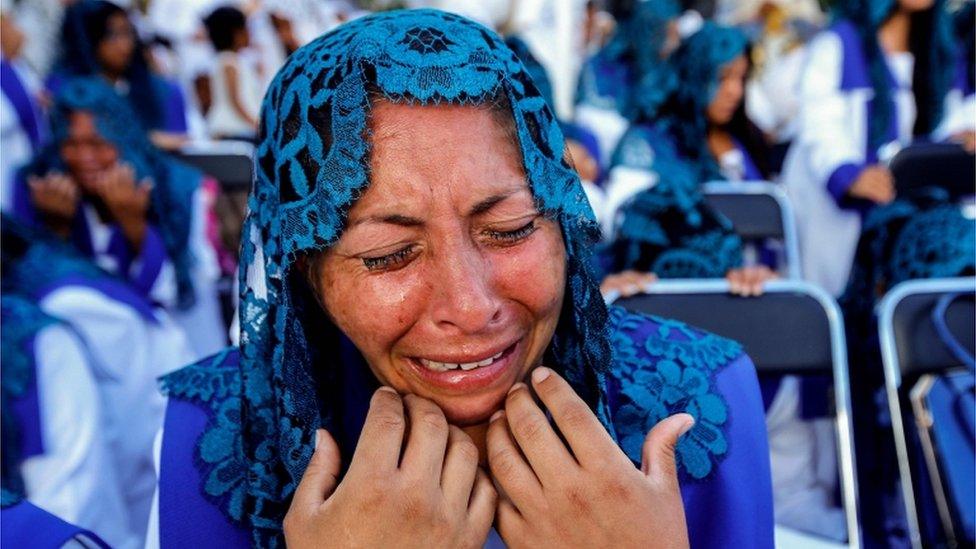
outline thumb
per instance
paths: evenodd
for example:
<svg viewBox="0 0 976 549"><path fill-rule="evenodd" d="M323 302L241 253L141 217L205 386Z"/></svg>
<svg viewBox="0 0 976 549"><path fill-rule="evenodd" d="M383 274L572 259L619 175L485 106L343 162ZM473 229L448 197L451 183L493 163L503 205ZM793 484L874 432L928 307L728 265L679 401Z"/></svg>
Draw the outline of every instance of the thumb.
<svg viewBox="0 0 976 549"><path fill-rule="evenodd" d="M677 483L677 473L675 457L675 449L680 436L692 428L696 420L689 414L680 412L661 421L650 430L645 439L642 452L642 471L651 479L657 481L664 481Z"/></svg>
<svg viewBox="0 0 976 549"><path fill-rule="evenodd" d="M330 434L324 429L317 429L316 434L316 447L311 459L295 492L293 502L301 507L310 507L319 505L332 494L338 482L341 460L338 445Z"/></svg>

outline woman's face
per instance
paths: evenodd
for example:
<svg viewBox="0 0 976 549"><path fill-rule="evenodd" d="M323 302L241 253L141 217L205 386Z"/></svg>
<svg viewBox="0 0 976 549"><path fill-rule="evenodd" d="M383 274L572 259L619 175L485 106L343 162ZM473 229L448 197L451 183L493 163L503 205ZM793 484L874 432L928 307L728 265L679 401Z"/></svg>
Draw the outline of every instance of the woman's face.
<svg viewBox="0 0 976 549"><path fill-rule="evenodd" d="M69 122L68 135L61 145L61 155L69 174L85 194L89 194L93 191L97 177L117 162L118 154L116 147L99 133L94 116L88 112L76 111L70 115Z"/></svg>
<svg viewBox="0 0 976 549"><path fill-rule="evenodd" d="M748 69L748 63L745 54L741 54L720 68L718 76L718 85L711 102L708 106L706 115L710 123L716 125L723 125L730 122L741 103L744 94L745 80Z"/></svg>
<svg viewBox="0 0 976 549"><path fill-rule="evenodd" d="M117 76L123 74L129 66L134 53L136 44L134 30L127 17L120 12L110 15L106 23L106 34L98 44L96 54L99 63L105 72L113 76Z"/></svg>
<svg viewBox="0 0 976 549"><path fill-rule="evenodd" d="M435 401L453 424L470 425L485 421L500 407L510 387L540 363L558 322L565 284L565 249L558 223L540 216L527 183L515 138L496 120L498 116L484 109L460 106L413 106L377 102L372 111L371 184L350 210L344 234L321 260L316 280L322 302L338 327L354 342L379 380L403 393L412 393Z"/></svg>

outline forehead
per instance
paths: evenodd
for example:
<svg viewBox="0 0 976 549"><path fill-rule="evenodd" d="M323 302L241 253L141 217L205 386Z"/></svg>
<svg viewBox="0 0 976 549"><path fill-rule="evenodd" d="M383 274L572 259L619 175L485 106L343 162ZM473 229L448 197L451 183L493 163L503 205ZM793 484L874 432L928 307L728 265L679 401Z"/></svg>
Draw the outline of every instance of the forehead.
<svg viewBox="0 0 976 549"><path fill-rule="evenodd" d="M68 115L69 129L69 134L74 137L87 136L100 136L97 128L93 114L87 111L77 110L72 112Z"/></svg>
<svg viewBox="0 0 976 549"><path fill-rule="evenodd" d="M390 201L409 206L409 202L419 198L428 199L448 194L454 199L463 201L467 196L474 200L487 195L528 188L513 122L506 123L507 112L494 112L487 106L435 105L408 105L379 101L372 108L370 130L370 184L362 199L353 206L351 217L374 201Z"/></svg>

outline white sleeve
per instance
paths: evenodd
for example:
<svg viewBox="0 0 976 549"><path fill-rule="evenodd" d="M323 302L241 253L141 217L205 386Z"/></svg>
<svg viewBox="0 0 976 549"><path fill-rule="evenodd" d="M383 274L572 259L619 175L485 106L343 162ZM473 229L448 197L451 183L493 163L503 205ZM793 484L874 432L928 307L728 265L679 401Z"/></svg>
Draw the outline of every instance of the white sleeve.
<svg viewBox="0 0 976 549"><path fill-rule="evenodd" d="M618 214L621 207L637 194L654 186L658 180L657 174L653 171L622 166L616 166L610 170L605 188L605 195L602 206L602 212L597 214L597 218L600 220L603 237L606 241L612 240L615 236L618 223Z"/></svg>
<svg viewBox="0 0 976 549"><path fill-rule="evenodd" d="M801 148L812 177L811 183L825 185L831 174L843 164L863 164L865 157L864 147L866 136L866 97L873 93L869 89L845 91L840 89L843 63L843 47L840 39L834 32L823 32L810 43L807 60L800 82L800 101L798 134L793 146Z"/></svg>
<svg viewBox="0 0 976 549"><path fill-rule="evenodd" d="M158 479L160 478L161 460L161 447L165 429L161 427L154 438L153 447L153 457L154 465L157 481L157 486L152 501L152 505L150 511L145 544L145 549L158 549L161 545L161 541L159 535L159 488Z"/></svg>
<svg viewBox="0 0 976 549"><path fill-rule="evenodd" d="M128 528L127 514L113 462L103 436L102 412L98 390L91 373L83 345L71 329L56 324L40 332L35 340L36 374L44 450L43 454L26 460L21 466L29 501L65 520L94 532L115 547L136 547L139 539Z"/></svg>
<svg viewBox="0 0 976 549"><path fill-rule="evenodd" d="M945 140L959 133L969 131L976 131L976 94L964 96L961 90L953 89L946 96L942 121L939 126L933 134L933 138L940 141Z"/></svg>

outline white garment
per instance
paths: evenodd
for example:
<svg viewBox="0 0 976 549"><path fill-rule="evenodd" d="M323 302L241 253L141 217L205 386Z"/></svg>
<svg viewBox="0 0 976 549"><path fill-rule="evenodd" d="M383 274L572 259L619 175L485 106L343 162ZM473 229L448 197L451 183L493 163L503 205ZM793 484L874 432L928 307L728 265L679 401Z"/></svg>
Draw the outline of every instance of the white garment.
<svg viewBox="0 0 976 549"><path fill-rule="evenodd" d="M102 404L83 344L70 329L62 325L51 325L40 331L34 339L35 371L44 453L24 460L21 469L28 501L71 523L94 532L115 548L136 548L141 542L129 528L120 486L109 450L103 437Z"/></svg>
<svg viewBox="0 0 976 549"><path fill-rule="evenodd" d="M596 106L588 104L578 104L576 109L574 122L595 136L598 143L600 155L600 165L609 166L614 152L619 142L629 127L629 121L617 111L610 107Z"/></svg>
<svg viewBox="0 0 976 549"><path fill-rule="evenodd" d="M0 211L9 212L12 206L15 178L18 171L31 160L34 155L30 139L23 128L15 108L5 94L0 93L0 150L2 150L2 162L0 162ZM16 60L10 63L28 94L36 94L41 88L40 82L29 68ZM38 124L44 124L43 120L39 120Z"/></svg>
<svg viewBox="0 0 976 549"><path fill-rule="evenodd" d="M828 31L820 34L810 43L800 89L800 104L797 134L784 163L782 180L794 204L797 224L803 273L805 278L823 287L834 296L839 295L846 286L862 222L858 213L840 208L828 191L826 185L830 175L843 164L859 165L865 163L868 134L867 122L867 105L874 92L869 88L840 90L843 61L842 42L836 33ZM915 117L914 100L911 88L912 58L909 53L886 57L900 87L894 94L898 131L897 143L904 145L911 140Z"/></svg>
<svg viewBox="0 0 976 549"><path fill-rule="evenodd" d="M832 422L828 419L804 420L800 418L800 380L794 376L785 376L766 414L774 501L775 524L840 541L847 539L846 520L843 510L832 501L837 479L836 456ZM825 421L827 425L826 433L821 426Z"/></svg>
<svg viewBox="0 0 976 549"><path fill-rule="evenodd" d="M959 133L976 131L976 94L964 96L961 90L953 89L947 94L943 119L939 126L934 133L935 140L946 140Z"/></svg>
<svg viewBox="0 0 976 549"><path fill-rule="evenodd" d="M122 273L116 257L108 253L114 225L102 221L92 204L83 203L82 210L89 228L91 245L94 252L94 261L98 266L107 271L124 277L133 278L137 276L143 267L142 257L137 257L131 262L128 273ZM148 297L155 302L171 308L175 303L177 295L175 273L172 263L166 258L149 292Z"/></svg>
<svg viewBox="0 0 976 549"><path fill-rule="evenodd" d="M600 222L603 239L608 242L613 240L620 221L619 217L620 209L637 194L654 186L658 180L657 174L650 170L646 170L624 166L616 166L609 172L605 187L605 193L601 212L596 215Z"/></svg>
<svg viewBox="0 0 976 549"><path fill-rule="evenodd" d="M143 539L155 483L151 454L153 438L162 424L166 403L158 389L157 378L190 362L191 356L184 334L162 310L156 312L156 323L149 323L130 307L88 287L66 286L50 293L39 302L43 311L69 323L85 342L90 352L90 362L105 414L102 434L110 450L114 469L122 487L126 517L120 517L138 539Z"/></svg>
<svg viewBox="0 0 976 549"><path fill-rule="evenodd" d="M185 333L193 353L193 360L197 360L216 353L227 346L227 334L218 293L217 284L221 274L216 252L207 235L208 217L216 198L206 186L200 186L194 194L189 244L193 260L191 274L196 301L192 307L186 310L171 309L171 315Z"/></svg>
<svg viewBox="0 0 976 549"><path fill-rule="evenodd" d="M246 62L242 55L235 52L225 51L218 54L210 75L212 95L212 104L206 116L209 131L212 137L252 136L257 129L241 116L233 106L228 85L225 76L225 67L232 66L236 68L238 98L243 109L253 120L257 120L264 90L257 69L252 63Z"/></svg>

